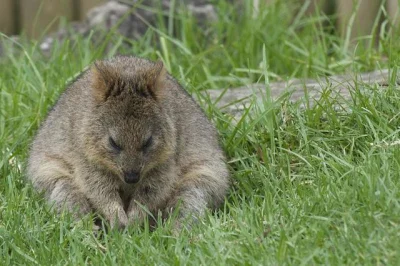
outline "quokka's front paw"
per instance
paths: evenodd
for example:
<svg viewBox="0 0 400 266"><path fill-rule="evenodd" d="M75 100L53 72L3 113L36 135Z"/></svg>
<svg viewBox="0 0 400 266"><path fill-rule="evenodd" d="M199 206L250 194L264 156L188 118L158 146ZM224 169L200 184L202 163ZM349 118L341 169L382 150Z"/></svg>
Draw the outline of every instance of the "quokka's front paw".
<svg viewBox="0 0 400 266"><path fill-rule="evenodd" d="M121 230L128 226L128 217L124 210L122 208L118 208L120 209L116 210L115 214L109 218L110 227L113 229L119 229Z"/></svg>
<svg viewBox="0 0 400 266"><path fill-rule="evenodd" d="M134 203L131 203L131 204L128 209L127 213L128 219L130 224L142 224L143 222L146 217L146 212L141 208Z"/></svg>

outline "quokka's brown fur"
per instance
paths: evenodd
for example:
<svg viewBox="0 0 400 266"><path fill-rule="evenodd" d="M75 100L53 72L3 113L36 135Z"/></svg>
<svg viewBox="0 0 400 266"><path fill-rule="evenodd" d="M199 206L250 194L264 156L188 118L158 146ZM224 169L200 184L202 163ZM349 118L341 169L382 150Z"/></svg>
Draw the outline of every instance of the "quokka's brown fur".
<svg viewBox="0 0 400 266"><path fill-rule="evenodd" d="M177 226L182 226L181 222L188 217L199 217L207 207L214 208L222 203L228 189L229 179L224 156L219 146L215 129L195 102L165 70L162 63L134 57L115 57L117 58L97 62L66 89L40 128L32 144L28 166L28 176L37 190L44 191L49 202L59 211L65 208L70 211L78 218L90 212L98 212L114 227L123 228L132 223L140 223L146 215L143 205L156 216L160 211L167 215L179 202Z"/></svg>

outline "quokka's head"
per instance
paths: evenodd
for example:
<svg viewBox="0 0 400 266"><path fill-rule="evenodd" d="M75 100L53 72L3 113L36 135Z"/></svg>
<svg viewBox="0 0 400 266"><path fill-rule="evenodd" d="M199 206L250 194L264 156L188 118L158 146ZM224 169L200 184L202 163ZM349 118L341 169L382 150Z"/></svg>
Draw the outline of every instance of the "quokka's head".
<svg viewBox="0 0 400 266"><path fill-rule="evenodd" d="M85 139L85 150L89 159L118 176L121 180L129 184L136 183L145 178L147 173L156 166L166 161L174 149L174 127L162 104L168 87L166 72L161 61L153 62L143 59L131 57L117 57L117 58L105 61L97 61L89 72L91 95L94 105L86 120Z"/></svg>

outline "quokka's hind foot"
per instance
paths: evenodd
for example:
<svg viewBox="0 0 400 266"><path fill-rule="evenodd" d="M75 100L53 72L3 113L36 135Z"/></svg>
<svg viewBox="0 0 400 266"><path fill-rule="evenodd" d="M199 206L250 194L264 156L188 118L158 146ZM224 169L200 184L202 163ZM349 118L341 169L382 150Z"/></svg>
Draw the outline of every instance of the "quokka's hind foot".
<svg viewBox="0 0 400 266"><path fill-rule="evenodd" d="M174 227L174 231L178 232L184 228L189 229L203 217L208 208L215 209L221 205L223 201L228 188L228 174L226 168L222 167L218 164L214 164L210 162L210 166L200 165L193 165L182 178L181 182L177 185L172 197L167 204L167 212L173 213L177 211L176 216L176 221Z"/></svg>
<svg viewBox="0 0 400 266"><path fill-rule="evenodd" d="M53 189L49 195L49 200L53 207L55 209L59 212L65 210L71 213L76 220L92 212L92 208L87 198L72 184L70 180L66 179L59 179L56 183Z"/></svg>

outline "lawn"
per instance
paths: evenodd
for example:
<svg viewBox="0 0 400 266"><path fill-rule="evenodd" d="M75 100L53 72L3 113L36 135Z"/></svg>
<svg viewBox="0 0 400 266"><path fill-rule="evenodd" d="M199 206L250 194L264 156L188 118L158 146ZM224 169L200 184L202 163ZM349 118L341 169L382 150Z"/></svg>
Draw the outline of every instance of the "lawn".
<svg viewBox="0 0 400 266"><path fill-rule="evenodd" d="M338 37L331 22L322 16L309 16L294 11L295 7L282 1L261 10L256 17L249 3L244 5L240 13L227 1L218 1L218 19L205 27L199 26L188 12L181 12L165 23L161 20L139 40L126 40L116 32L110 31L100 43L93 44L89 38L78 38L69 42L56 42L49 56L41 54L38 43L21 40L16 43L2 35L0 39L9 49L0 59L0 265L187 265L327 265L400 265L400 91L395 81L400 58L400 44L398 31L363 38L358 42ZM384 88L355 81L350 99L331 97L329 87L311 106L307 97L301 102L290 102L288 93L273 101L267 97L251 103L236 122L231 116L217 109L214 103L205 97L200 103L219 130L221 143L227 155L232 178L232 187L224 205L215 213L211 212L190 230L175 236L171 235L170 220L152 232L147 227L132 226L123 232L113 231L98 235L92 233L91 216L74 224L69 214L56 216L26 181L24 170L30 142L45 115L70 80L96 59L112 57L116 54L133 54L152 59L162 58L168 70L196 97L207 89L227 88L257 83L266 84L266 96L269 82L300 78L315 78L344 73L356 73L387 68L391 69L391 82Z"/></svg>

